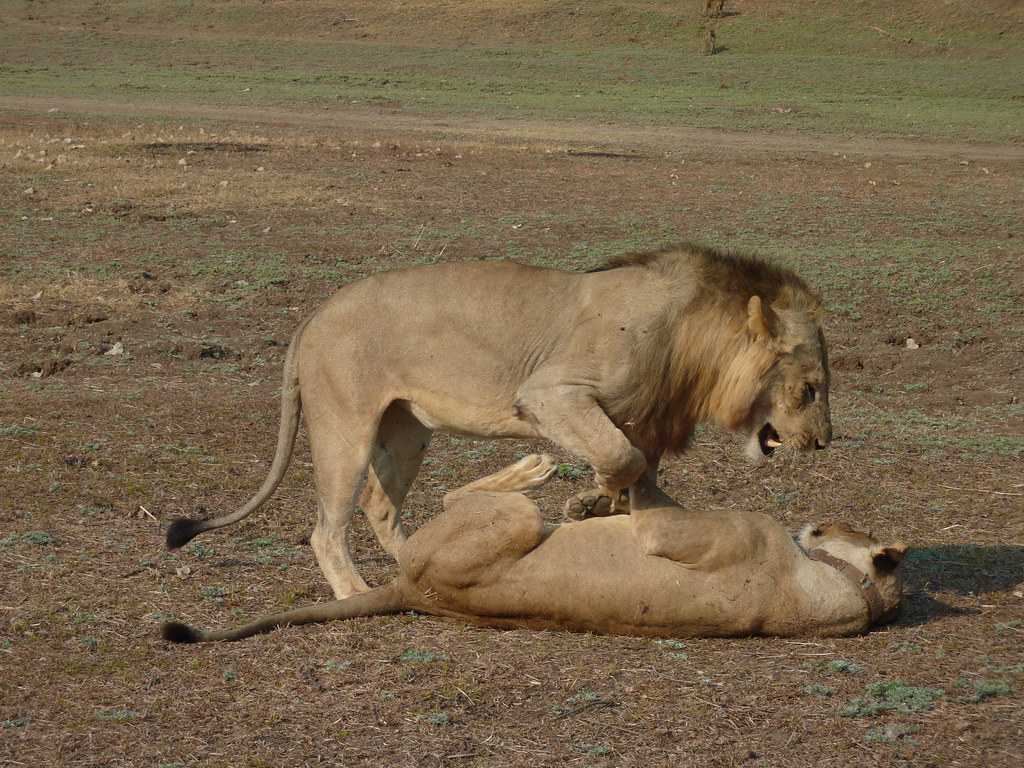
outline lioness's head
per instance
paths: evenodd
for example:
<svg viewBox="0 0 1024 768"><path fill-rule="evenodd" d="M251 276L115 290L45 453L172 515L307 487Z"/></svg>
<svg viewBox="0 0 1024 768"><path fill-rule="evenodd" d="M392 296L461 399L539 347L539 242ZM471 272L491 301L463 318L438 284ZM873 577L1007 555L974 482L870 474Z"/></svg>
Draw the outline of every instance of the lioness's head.
<svg viewBox="0 0 1024 768"><path fill-rule="evenodd" d="M798 537L799 545L809 552L818 549L823 549L831 555L852 565L868 576L874 583L882 597L883 613L878 620L886 621L896 617L901 610L903 597L902 586L902 577L898 567L908 551L907 545L899 541L884 546L870 534L859 532L842 523L829 522L816 525L807 526Z"/></svg>
<svg viewBox="0 0 1024 768"><path fill-rule="evenodd" d="M763 305L758 295L748 301L747 329L753 346L770 361L760 379L761 387L742 426L744 432L748 435L747 452L752 459L759 460L783 447L798 450L824 449L831 442L832 434L829 401L830 374L824 336L813 313L797 311L775 311Z"/></svg>

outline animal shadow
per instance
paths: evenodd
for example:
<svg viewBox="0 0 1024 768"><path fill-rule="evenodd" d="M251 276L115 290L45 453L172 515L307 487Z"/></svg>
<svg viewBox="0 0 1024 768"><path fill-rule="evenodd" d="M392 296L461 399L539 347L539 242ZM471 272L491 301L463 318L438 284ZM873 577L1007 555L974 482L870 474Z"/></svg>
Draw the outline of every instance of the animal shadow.
<svg viewBox="0 0 1024 768"><path fill-rule="evenodd" d="M959 545L941 545L912 548L903 563L905 586L905 610L901 624L922 624L938 616L976 614L978 610L955 607L941 601L935 594L950 593L966 597L1012 589L1024 583L1024 546L986 546L974 544Z"/></svg>

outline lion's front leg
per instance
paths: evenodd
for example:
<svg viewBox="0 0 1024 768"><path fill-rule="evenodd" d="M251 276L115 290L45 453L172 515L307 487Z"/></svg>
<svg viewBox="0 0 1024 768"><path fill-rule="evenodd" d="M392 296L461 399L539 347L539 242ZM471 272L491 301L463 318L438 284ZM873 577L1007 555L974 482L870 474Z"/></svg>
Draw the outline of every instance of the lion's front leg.
<svg viewBox="0 0 1024 768"><path fill-rule="evenodd" d="M611 514L623 503L621 491L628 489L649 467L648 459L609 418L595 398L590 388L576 385L530 381L520 389L517 400L517 409L535 424L540 435L581 456L594 467L597 489L570 500L567 511L578 509L580 516ZM627 497L624 511L629 511Z"/></svg>
<svg viewBox="0 0 1024 768"><path fill-rule="evenodd" d="M567 518L574 520L581 520L593 517L601 517L631 513L630 489L638 483L656 485L660 456L646 455L647 465L644 471L631 487L615 491L599 486L574 495L567 500L564 507L564 513Z"/></svg>
<svg viewBox="0 0 1024 768"><path fill-rule="evenodd" d="M630 510L629 495L629 489L614 491L598 486L574 495L565 502L564 509L564 515L568 518L574 520L581 520L593 517L603 517L622 514L629 514Z"/></svg>

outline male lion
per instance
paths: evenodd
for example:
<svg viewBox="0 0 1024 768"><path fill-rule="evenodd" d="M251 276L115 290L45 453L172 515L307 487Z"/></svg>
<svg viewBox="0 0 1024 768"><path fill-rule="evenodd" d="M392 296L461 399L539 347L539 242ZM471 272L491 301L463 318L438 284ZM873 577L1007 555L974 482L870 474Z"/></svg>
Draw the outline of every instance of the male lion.
<svg viewBox="0 0 1024 768"><path fill-rule="evenodd" d="M413 610L490 627L545 629L651 636L851 635L896 615L902 604L902 586L897 567L908 549L902 542L883 546L872 537L835 523L804 529L799 546L778 522L766 515L734 510L686 511L644 478L630 488L632 514L545 526L536 505L519 492L541 486L557 467L551 457L532 455L505 469L447 495L444 512L417 530L398 550L399 576L385 586L338 601L319 604L256 620L235 630L207 632L176 623L164 626L164 638L176 642L236 640L283 626Z"/></svg>
<svg viewBox="0 0 1024 768"><path fill-rule="evenodd" d="M832 438L828 402L829 369L819 319L820 301L794 273L753 258L685 244L653 252L627 255L587 274L494 261L435 264L386 271L343 287L298 328L285 359L278 446L269 474L257 494L235 513L211 520L176 519L167 532L168 547L179 547L201 532L237 522L262 505L279 485L292 453L301 410L305 410L318 497L318 516L310 542L337 599L369 589L353 567L348 545L349 524L365 476L360 503L385 549L394 556L405 537L400 521L401 506L435 429L476 437L548 438L592 464L599 489L569 502L574 514L607 513L620 492L646 472L652 482L663 453L684 451L697 423L711 421L748 436L749 453L760 456L785 445L797 449L824 448Z"/></svg>

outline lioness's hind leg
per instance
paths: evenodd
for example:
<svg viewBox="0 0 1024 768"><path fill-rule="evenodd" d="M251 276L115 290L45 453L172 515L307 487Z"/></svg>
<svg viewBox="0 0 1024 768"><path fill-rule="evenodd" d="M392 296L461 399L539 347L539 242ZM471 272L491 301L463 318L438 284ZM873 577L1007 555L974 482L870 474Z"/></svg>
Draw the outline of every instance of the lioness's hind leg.
<svg viewBox="0 0 1024 768"><path fill-rule="evenodd" d="M531 454L489 476L481 478L446 495L445 507L451 502L473 492L523 492L540 488L550 480L557 468L557 464L553 458L546 454Z"/></svg>
<svg viewBox="0 0 1024 768"><path fill-rule="evenodd" d="M360 506L370 522L381 544L390 555L396 556L398 548L407 537L401 522L402 504L419 470L433 433L400 404L394 402L382 416L371 456L366 482L360 500Z"/></svg>

